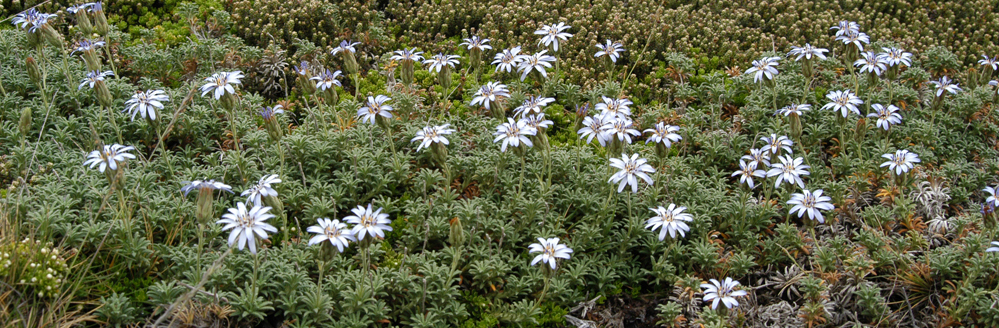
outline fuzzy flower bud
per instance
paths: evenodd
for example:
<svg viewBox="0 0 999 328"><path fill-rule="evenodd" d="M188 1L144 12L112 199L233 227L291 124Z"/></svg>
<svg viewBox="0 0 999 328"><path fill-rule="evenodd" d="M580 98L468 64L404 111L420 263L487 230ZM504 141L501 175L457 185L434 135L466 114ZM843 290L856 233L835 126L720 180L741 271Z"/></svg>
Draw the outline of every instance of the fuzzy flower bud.
<svg viewBox="0 0 999 328"><path fill-rule="evenodd" d="M450 220L449 241L452 247L462 246L465 240L465 237L461 220L457 217Z"/></svg>
<svg viewBox="0 0 999 328"><path fill-rule="evenodd" d="M40 89L42 88L43 84L43 78L41 70L36 61L32 57L28 57L25 61L28 75L32 82Z"/></svg>
<svg viewBox="0 0 999 328"><path fill-rule="evenodd" d="M32 124L32 111L30 107L22 109L18 124L18 129L22 136L26 136L30 131Z"/></svg>

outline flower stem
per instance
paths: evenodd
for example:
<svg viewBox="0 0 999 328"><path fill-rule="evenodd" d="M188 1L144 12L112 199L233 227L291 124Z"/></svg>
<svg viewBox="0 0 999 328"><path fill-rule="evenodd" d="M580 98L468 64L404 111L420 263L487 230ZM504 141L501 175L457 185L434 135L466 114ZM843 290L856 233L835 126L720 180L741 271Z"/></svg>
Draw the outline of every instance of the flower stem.
<svg viewBox="0 0 999 328"><path fill-rule="evenodd" d="M629 193L628 198L628 212L625 222L627 225L627 234L625 238L621 244L621 248L620 252L623 254L626 252L631 241L633 231L632 216L632 205L633 201L634 193ZM665 227L662 228L665 229Z"/></svg>
<svg viewBox="0 0 999 328"><path fill-rule="evenodd" d="M101 110L107 109L108 114L108 118L113 127L114 128L118 138L118 143L121 144L123 143L123 137L121 133L120 129L116 121L116 119L113 111L110 107L106 107L102 105L101 106Z"/></svg>
<svg viewBox="0 0 999 328"><path fill-rule="evenodd" d="M518 189L518 193L522 195L523 191L522 187L525 173L526 169L527 171L526 164L526 153L520 156L521 160L521 169L519 181L517 191Z"/></svg>
<svg viewBox="0 0 999 328"><path fill-rule="evenodd" d="M63 58L62 58L64 74L66 75L68 89L69 89L71 93L73 89L73 81L72 81L70 72L68 64L68 59L69 55L66 50L63 50Z"/></svg>
<svg viewBox="0 0 999 328"><path fill-rule="evenodd" d="M120 79L120 77L114 63L112 55L110 51L111 42L107 42L107 46L103 47L108 58L108 62L111 67L116 79Z"/></svg>

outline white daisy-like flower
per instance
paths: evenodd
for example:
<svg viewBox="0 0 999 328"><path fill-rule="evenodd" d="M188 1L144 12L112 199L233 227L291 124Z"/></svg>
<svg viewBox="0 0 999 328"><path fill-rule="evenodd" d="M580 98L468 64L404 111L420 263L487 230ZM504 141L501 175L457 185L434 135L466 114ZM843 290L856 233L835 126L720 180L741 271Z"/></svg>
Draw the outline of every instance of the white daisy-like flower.
<svg viewBox="0 0 999 328"><path fill-rule="evenodd" d="M622 158L610 158L611 166L620 170L610 177L608 183L619 183L617 193L623 192L625 185L631 185L633 194L638 192L638 178L640 178L650 185L654 183L648 173L654 173L655 169L651 165L647 164L647 160L643 158L639 158L637 152L630 157L626 154L622 154Z"/></svg>
<svg viewBox="0 0 999 328"><path fill-rule="evenodd" d="M803 164L803 157L799 157L792 159L791 155L785 155L778 157L781 163L773 163L770 170L767 173L767 177L777 176L775 188L779 188L782 182L787 182L791 184L797 184L799 187L804 188L804 183L801 176L811 174L806 170L811 167Z"/></svg>
<svg viewBox="0 0 999 328"><path fill-rule="evenodd" d="M508 73L512 72L515 67L519 65L520 59L520 55L521 47L517 46L510 49L504 49L502 52L498 53L494 56L494 61L490 64L497 65L495 72L498 72L502 70Z"/></svg>
<svg viewBox="0 0 999 328"><path fill-rule="evenodd" d="M649 208L657 215L647 220L645 228L652 230L660 229L659 236L659 240L663 241L668 232L671 238L676 238L677 232L681 237L685 237L685 232L690 231L690 227L685 223L693 221L693 216L688 213L682 213L687 207L678 207L672 203L666 208L660 206L657 208Z"/></svg>
<svg viewBox="0 0 999 328"><path fill-rule="evenodd" d="M419 64L423 62L425 58L421 55L425 52L417 51L416 48L409 49L405 49L393 51L396 54L391 57L392 60L400 61L411 61Z"/></svg>
<svg viewBox="0 0 999 328"><path fill-rule="evenodd" d="M511 97L507 86L498 82L490 82L480 87L475 94L470 104L472 107L478 104L483 106L487 109L491 109L489 104L496 101L499 99Z"/></svg>
<svg viewBox="0 0 999 328"><path fill-rule="evenodd" d="M76 42L74 50L70 55L72 55L78 52L83 52L92 51L100 48L106 45L106 41L98 40L82 39Z"/></svg>
<svg viewBox="0 0 999 328"><path fill-rule="evenodd" d="M363 240L366 234L383 239L385 236L385 231L391 231L394 229L388 225L392 223L388 218L388 214L381 213L383 208L373 211L370 202L366 208L360 205L351 210L354 215L345 217L344 221L355 225L350 231L359 241Z"/></svg>
<svg viewBox="0 0 999 328"><path fill-rule="evenodd" d="M747 292L743 290L734 290L740 283L727 276L722 283L715 279L710 279L710 283L704 283L699 286L705 289L703 298L704 302L712 301L712 310L716 309L720 301L729 309L740 306L736 298L737 297L747 296Z"/></svg>
<svg viewBox="0 0 999 328"><path fill-rule="evenodd" d="M741 156L741 160L746 160L749 165L754 168L761 167L771 167L770 159L771 159L769 151L765 151L761 149L750 149L750 154ZM763 166L759 165L763 163Z"/></svg>
<svg viewBox="0 0 999 328"><path fill-rule="evenodd" d="M769 136L765 136L760 139L764 144L760 149L764 152L769 152L773 154L777 154L782 148L787 154L792 154L793 152L791 147L793 146L793 141L786 136L777 136L776 134L772 134Z"/></svg>
<svg viewBox="0 0 999 328"><path fill-rule="evenodd" d="M911 66L911 62L912 54L901 49L895 48L881 48L885 52L880 54L879 55L882 61L886 63L888 67L901 66Z"/></svg>
<svg viewBox="0 0 999 328"><path fill-rule="evenodd" d="M558 258L565 259L570 259L570 254L574 251L564 244L559 244L560 238L552 238L546 239L542 238L538 238L539 243L534 243L529 245L529 253L541 253L532 260L531 265L533 266L540 262L547 263L553 271L557 266L556 262Z"/></svg>
<svg viewBox="0 0 999 328"><path fill-rule="evenodd" d="M473 36L470 38L463 39L463 42L458 45L463 45L467 47L468 50L476 49L483 50L481 51L492 49L492 46L485 44L491 41L485 38L480 38L477 36Z"/></svg>
<svg viewBox="0 0 999 328"><path fill-rule="evenodd" d="M523 117L530 114L539 114L543 112L543 108L549 104L555 101L555 99L550 97L530 96L519 106L514 109L514 115L517 116Z"/></svg>
<svg viewBox="0 0 999 328"><path fill-rule="evenodd" d="M786 117L792 115L802 116L804 112L812 109L810 104L797 104L793 103L779 110L779 114L780 114Z"/></svg>
<svg viewBox="0 0 999 328"><path fill-rule="evenodd" d="M762 82L764 78L768 80L773 80L775 75L779 73L776 67L779 63L780 57L766 57L752 62L753 67L746 70L744 74L754 74L754 83Z"/></svg>
<svg viewBox="0 0 999 328"><path fill-rule="evenodd" d="M564 31L572 27L567 25L563 22L557 23L559 24L545 25L533 33L537 35L542 35L542 37L538 44L539 45L543 44L547 47L552 46L555 52L559 51L559 40L565 41L568 37L572 37L573 35Z"/></svg>
<svg viewBox="0 0 999 328"><path fill-rule="evenodd" d="M990 67L993 71L998 70L999 70L999 56L990 58L986 55L983 54L982 56L984 59L978 61L979 64L983 66Z"/></svg>
<svg viewBox="0 0 999 328"><path fill-rule="evenodd" d="M427 59L422 63L429 66L427 67L428 71L435 73L440 73L444 66L448 66L453 68L459 63L458 59L461 56L453 55L446 55L439 53Z"/></svg>
<svg viewBox="0 0 999 328"><path fill-rule="evenodd" d="M626 119L630 118L631 113L630 106L634 103L626 98L610 98L605 96L601 96L602 102L596 104L595 109L601 111L602 114L607 115L612 115L619 118Z"/></svg>
<svg viewBox="0 0 999 328"><path fill-rule="evenodd" d="M539 131L549 128L553 123L553 121L545 119L544 113L539 113L525 116L521 120L525 122L526 125L535 129Z"/></svg>
<svg viewBox="0 0 999 328"><path fill-rule="evenodd" d="M795 61L799 61L803 58L810 60L814 56L822 60L826 60L828 58L824 54L829 51L828 49L815 47L807 43L804 47L800 47L792 46L792 50L786 55L789 57L796 56Z"/></svg>
<svg viewBox="0 0 999 328"><path fill-rule="evenodd" d="M856 46L859 51L865 50L863 44L867 44L870 43L870 39L868 35L862 32L855 30L847 30L846 32L836 37L836 40L843 42L843 44L847 45L852 44Z"/></svg>
<svg viewBox="0 0 999 328"><path fill-rule="evenodd" d="M325 69L320 75L310 78L310 80L316 81L316 88L323 91L333 88L336 86L342 86L341 82L337 78L342 75L342 71L338 70L331 72L329 69Z"/></svg>
<svg viewBox="0 0 999 328"><path fill-rule="evenodd" d="M182 183L186 184L180 189L186 197L190 191L195 190L202 192L217 190L222 190L233 194L231 186L230 186L219 181L216 181L212 179L207 179L203 180L186 181Z"/></svg>
<svg viewBox="0 0 999 328"><path fill-rule="evenodd" d="M860 59L856 60L853 65L860 68L859 73L869 72L879 76L888 68L882 56L871 51L865 51L860 54Z"/></svg>
<svg viewBox="0 0 999 328"><path fill-rule="evenodd" d="M292 66L295 73L304 77L309 78L312 69L311 68L309 62L302 60L299 65L296 65Z"/></svg>
<svg viewBox="0 0 999 328"><path fill-rule="evenodd" d="M988 84L992 86L999 86L999 80L990 80ZM999 88L997 88L997 94L999 94Z"/></svg>
<svg viewBox="0 0 999 328"><path fill-rule="evenodd" d="M543 77L547 78L546 68L552 68L552 63L556 61L555 57L545 54L548 50L542 50L541 52L531 55L520 55L517 69L521 74L520 80L524 81L528 74L533 70L538 71Z"/></svg>
<svg viewBox="0 0 999 328"><path fill-rule="evenodd" d="M819 188L813 192L803 188L802 193L796 193L792 194L791 199L786 203L793 206L788 213L791 214L797 211L799 219L807 213L809 219L816 220L820 223L824 223L824 218L821 211L830 211L835 208L830 202L832 198L822 195L823 191Z"/></svg>
<svg viewBox="0 0 999 328"><path fill-rule="evenodd" d="M884 154L881 156L889 161L881 163L880 167L888 167L889 171L894 171L895 175L900 175L903 173L907 172L914 167L915 163L921 162L917 154L907 151L909 150L901 149L892 154Z"/></svg>
<svg viewBox="0 0 999 328"><path fill-rule="evenodd" d="M354 236L351 230L348 230L346 224L336 220L331 220L327 218L317 218L317 225L308 227L307 232L317 234L309 240L308 245L313 245L322 243L328 241L332 245L336 247L340 253L343 253L345 247L347 247L350 241L354 241L358 240Z"/></svg>
<svg viewBox="0 0 999 328"><path fill-rule="evenodd" d="M986 203L990 203L995 207L999 207L999 200L996 195L997 189L992 187L987 186L981 191L983 191L989 194L989 195L985 201Z"/></svg>
<svg viewBox="0 0 999 328"><path fill-rule="evenodd" d="M766 171L757 169L755 162L750 162L748 163L744 160L740 159L739 163L740 169L734 172L731 176L734 177L738 176L741 183L748 185L750 189L754 189L755 187L754 177L761 178L766 178Z"/></svg>
<svg viewBox="0 0 999 328"><path fill-rule="evenodd" d="M351 42L348 40L342 40L339 45L339 46L331 50L331 55L335 55L341 52L345 52L356 53L356 45L360 44L360 42Z"/></svg>
<svg viewBox="0 0 999 328"><path fill-rule="evenodd" d="M929 81L929 83L936 86L936 96L939 97L946 91L952 94L956 94L963 90L958 84L953 82L949 77L943 76L937 81Z"/></svg>
<svg viewBox="0 0 999 328"><path fill-rule="evenodd" d="M605 119L605 115L601 114L596 114L592 116L588 116L583 119L582 128L576 133L580 135L579 139L587 138L587 144L591 143L594 137L596 136L601 146L606 146L606 140L602 136L604 133L606 124Z"/></svg>
<svg viewBox="0 0 999 328"><path fill-rule="evenodd" d="M47 22L48 19L56 17L56 14L48 14L39 12L33 7L25 11L15 15L11 22L16 26L23 30L29 28L29 26L37 26Z"/></svg>
<svg viewBox="0 0 999 328"><path fill-rule="evenodd" d="M527 125L527 122L522 120L514 122L513 118L508 118L508 122L502 124L497 127L497 132L492 133L495 136L494 143L502 140L501 148L501 152L505 152L507 146L518 147L523 143L528 147L533 147L533 144L528 136L533 136L537 134L537 130Z"/></svg>
<svg viewBox="0 0 999 328"><path fill-rule="evenodd" d="M233 86L241 84L240 79L244 77L241 71L235 71L231 72L220 72L204 79L207 83L200 87L203 97L209 93L213 93L213 98L217 100L219 99L227 93L231 94L235 94L235 90Z"/></svg>
<svg viewBox="0 0 999 328"><path fill-rule="evenodd" d="M992 241L991 243L992 247L987 248L986 251L987 252L999 252L999 241Z"/></svg>
<svg viewBox="0 0 999 328"><path fill-rule="evenodd" d="M140 90L125 102L126 108L123 112L127 112L131 113L131 120L134 121L136 114L139 114L141 118L147 118L151 120L156 120L156 109L163 109L164 107L163 102L169 101L169 97L166 95L164 90L148 90L144 92Z"/></svg>
<svg viewBox="0 0 999 328"><path fill-rule="evenodd" d="M78 86L78 90L83 88L86 85L92 88L100 81L105 81L108 76L114 76L114 71L106 71L102 72L97 70L87 72L86 77L81 80L81 84Z"/></svg>
<svg viewBox="0 0 999 328"><path fill-rule="evenodd" d="M876 111L867 115L867 117L873 118L877 118L876 125L877 126L887 131L890 127L901 123L902 117L898 112L900 109L893 105L885 106L881 104L871 104L872 108Z"/></svg>
<svg viewBox="0 0 999 328"><path fill-rule="evenodd" d="M848 33L852 31L856 31L859 32L860 27L858 23L844 20L837 23L839 24L830 28L832 30L837 30L835 36L840 36L844 34Z"/></svg>
<svg viewBox="0 0 999 328"><path fill-rule="evenodd" d="M633 121L627 118L623 118L615 117L605 123L604 130L604 137L609 140L616 138L620 141L630 144L632 143L632 136L639 136L642 134L638 130L633 128Z"/></svg>
<svg viewBox="0 0 999 328"><path fill-rule="evenodd" d="M261 108L258 113L263 120L268 121L275 117L275 115L282 114L284 113L283 106L279 104L272 107L266 106Z"/></svg>
<svg viewBox="0 0 999 328"><path fill-rule="evenodd" d="M82 3L84 4L75 5L68 7L66 10L68 13L75 14L81 11L85 10L92 5L94 4L90 3Z"/></svg>
<svg viewBox="0 0 999 328"><path fill-rule="evenodd" d="M386 118L393 118L392 114L389 112L394 109L390 106L384 103L392 99L383 95L378 95L374 97L371 96L367 97L367 101L365 106L357 110L357 117L361 119L362 122L366 122L370 124L375 124L376 117L380 116Z"/></svg>
<svg viewBox="0 0 999 328"><path fill-rule="evenodd" d="M89 153L86 161L82 164L87 165L91 168L97 167L101 173L104 173L106 169L117 170L121 163L122 163L127 159L135 159L136 156L127 152L135 149L131 146L125 146L118 144L114 144L112 145L104 145L102 150L95 150Z"/></svg>
<svg viewBox="0 0 999 328"><path fill-rule="evenodd" d="M218 224L224 224L222 231L231 230L228 240L228 244L231 248L238 240L238 249L243 250L248 243L249 247L251 253L256 254L256 244L255 235L261 239L266 240L268 236L267 232L275 233L279 230L265 221L276 216L266 213L273 208L254 204L249 211L243 202L238 202L236 208L228 208L229 213L223 215L221 220L215 222Z"/></svg>
<svg viewBox="0 0 999 328"><path fill-rule="evenodd" d="M602 56L608 56L611 61L615 63L620 56L621 52L625 51L622 44L617 42L613 42L608 39L605 44L599 44L599 43L594 46L601 50L596 52L594 56L598 58Z"/></svg>
<svg viewBox="0 0 999 328"><path fill-rule="evenodd" d="M650 142L658 143L662 143L665 147L670 148L673 143L680 141L683 138L678 134L679 128L678 126L669 125L662 122L656 124L654 129L647 129L642 132L647 133L652 133L652 135L647 139L646 144Z"/></svg>
<svg viewBox="0 0 999 328"><path fill-rule="evenodd" d="M849 90L843 91L831 91L825 96L832 101L823 106L821 109L830 109L835 111L839 111L844 118L848 117L848 113L852 112L860 116L861 114L857 106L864 103L856 94Z"/></svg>
<svg viewBox="0 0 999 328"><path fill-rule="evenodd" d="M421 143L416 150L417 152L424 148L430 147L431 144L436 143L440 143L446 145L450 144L445 135L449 135L456 131L453 129L449 129L450 124L443 124L445 125L433 126L429 126L425 127L416 133L415 137L410 141L413 142L420 141Z"/></svg>
<svg viewBox="0 0 999 328"><path fill-rule="evenodd" d="M283 182L276 173L270 175L266 175L260 179L257 183L241 193L240 197L247 197L247 202L257 205L262 205L262 197L269 197L267 196L275 197L278 195L277 191L272 188L272 184Z"/></svg>

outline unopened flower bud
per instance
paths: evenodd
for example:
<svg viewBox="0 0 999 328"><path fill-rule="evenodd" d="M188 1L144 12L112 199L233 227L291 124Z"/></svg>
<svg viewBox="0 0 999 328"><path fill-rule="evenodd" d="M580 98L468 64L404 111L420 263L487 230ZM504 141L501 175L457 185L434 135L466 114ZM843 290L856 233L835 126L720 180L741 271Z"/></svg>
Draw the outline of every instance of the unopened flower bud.
<svg viewBox="0 0 999 328"><path fill-rule="evenodd" d="M452 247L462 246L465 240L465 237L461 220L457 217L450 220L449 241Z"/></svg>
<svg viewBox="0 0 999 328"><path fill-rule="evenodd" d="M58 33L52 26L48 24L44 24L40 29L41 37L50 45L57 48L61 49L64 45L64 40L61 34Z"/></svg>
<svg viewBox="0 0 999 328"><path fill-rule="evenodd" d="M855 141L858 145L862 144L867 132L868 128L865 120L862 116L858 121L856 125L854 137Z"/></svg>
<svg viewBox="0 0 999 328"><path fill-rule="evenodd" d="M25 61L28 75L32 82L40 89L42 88L43 77L40 68L37 63L32 57L28 57Z"/></svg>
<svg viewBox="0 0 999 328"><path fill-rule="evenodd" d="M21 110L21 114L19 119L18 128L22 136L26 136L30 131L32 124L32 112L31 108L27 107Z"/></svg>

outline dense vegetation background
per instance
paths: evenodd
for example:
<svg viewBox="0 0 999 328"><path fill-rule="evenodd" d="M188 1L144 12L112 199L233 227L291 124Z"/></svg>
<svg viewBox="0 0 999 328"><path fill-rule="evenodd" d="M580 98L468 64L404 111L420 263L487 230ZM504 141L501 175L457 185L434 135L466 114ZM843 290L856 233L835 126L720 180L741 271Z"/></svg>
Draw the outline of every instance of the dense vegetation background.
<svg viewBox="0 0 999 328"><path fill-rule="evenodd" d="M193 327L330 327L657 326L994 326L999 324L999 256L984 251L999 232L982 188L996 185L997 153L996 73L977 61L999 55L995 27L999 25L999 7L992 1L640 1L424 1L126 0L103 4L110 27L97 54L100 67L117 73L106 80L110 105L80 83L89 68L75 50L86 35L62 0L42 3L36 9L58 15L48 22L63 39L32 46L27 33L5 20L0 35L0 237L0 325L7 327L138 325ZM655 183L634 194L615 192L606 149L577 139L578 108L594 110L604 97L630 99L636 128L644 130L660 122L680 127L680 140L665 155L639 137L627 150L651 161ZM806 189L823 189L835 206L821 225L787 212L795 187L772 188L773 179L761 179L752 191L731 176L750 149L761 147L760 136L792 135L788 120L775 111L801 102L811 104L793 150L811 166ZM543 110L554 125L547 130L549 149L533 148L523 157L500 151L492 134L501 122L471 102L480 86L491 80L509 85L508 111L533 94L556 99ZM230 249L217 217L245 199L238 194L272 173L283 180L274 186L283 205L274 233L257 254ZM343 219L354 207L371 203L390 215L392 231L364 251L352 243L342 255L307 244L316 217ZM544 50L533 31L559 21L572 27L557 56L559 66L546 79L493 72L492 54L519 45L529 54ZM872 38L866 49L901 48L914 54L912 63L890 78L858 73L831 28L843 20L854 21ZM343 57L329 54L343 40L355 40L359 75L342 77L335 106L305 92L292 68L302 62L347 72ZM853 89L866 103L899 106L903 121L885 134L869 117L838 121L837 112L822 110L828 91ZM462 56L449 88L441 87L437 74L417 67L412 89L399 84L401 69L390 53L403 48ZM805 43L829 49L829 60L816 61L815 74L807 77L792 56L781 59L773 86L763 86L745 71L761 56L780 56ZM674 203L695 217L685 238L660 240L644 227L652 208ZM83 165L88 153L107 142L136 147L115 180ZM731 311L712 310L703 299L702 281L736 278L748 295ZM210 75L238 70L244 73L235 111L197 90ZM529 243L556 236L575 251L554 273L530 264ZM170 100L153 123L120 112L136 90L163 89ZM197 196L179 191L184 182L206 178L229 183L236 194L217 192L210 207L216 219L198 220ZM454 129L444 164L410 141L422 127L444 124ZM386 128L354 119L366 96L389 95L395 115ZM901 149L917 153L922 161L901 180L880 166L883 155ZM469 49L458 44L472 35L492 39L481 71L468 70ZM595 45L608 39L622 43L626 50L614 66L594 57ZM281 104L277 139L258 110ZM947 76L964 90L938 97L933 83ZM3 19L37 3L2 0ZM32 78L31 61L42 76Z"/></svg>

